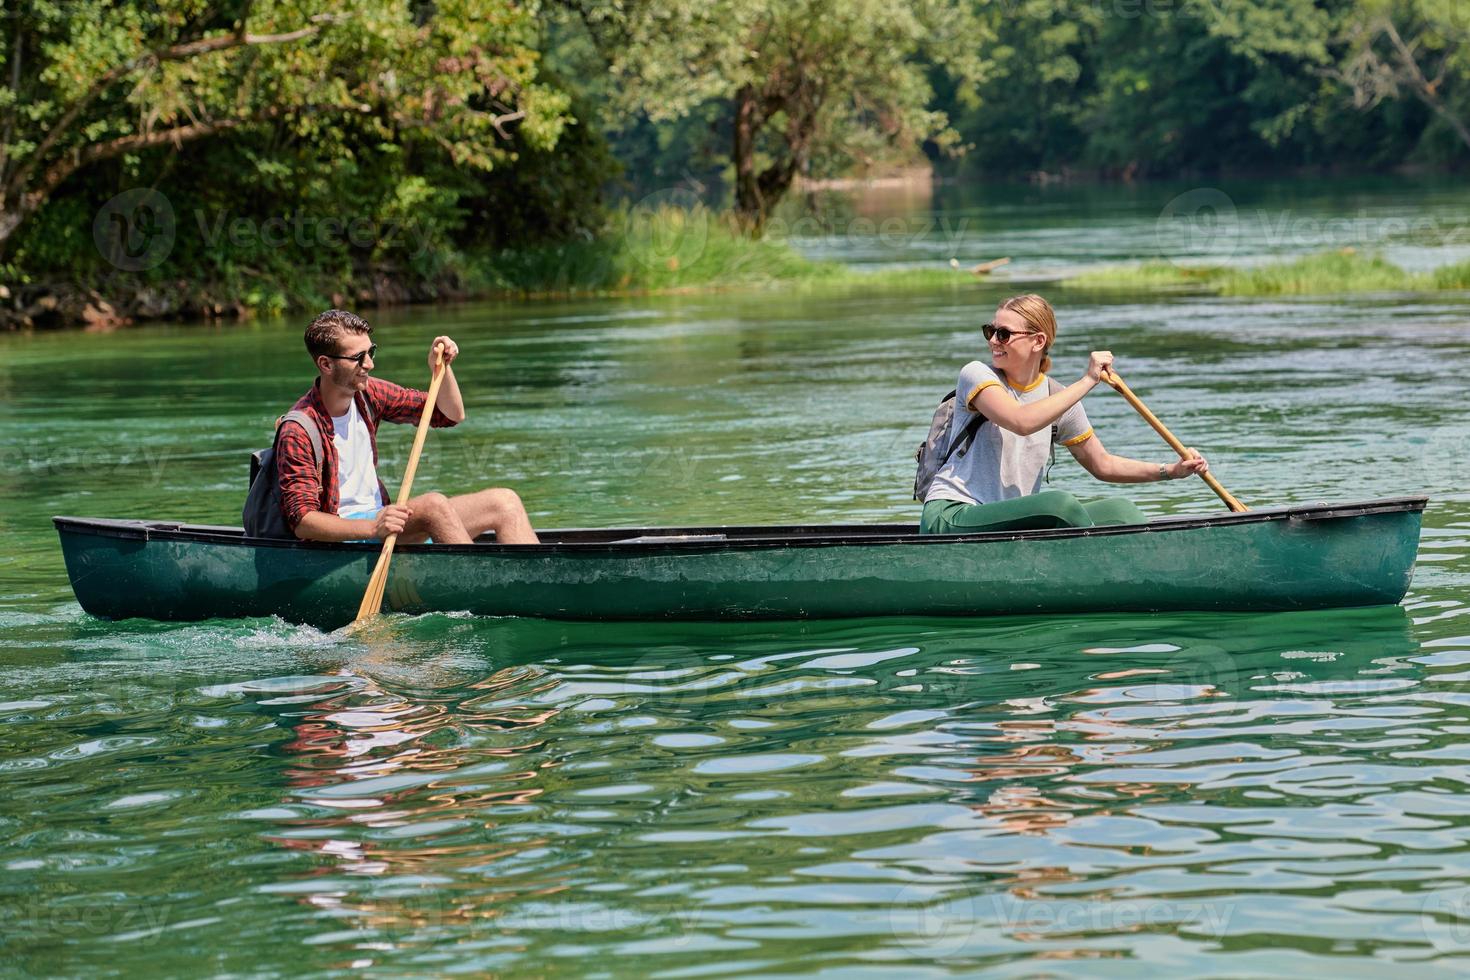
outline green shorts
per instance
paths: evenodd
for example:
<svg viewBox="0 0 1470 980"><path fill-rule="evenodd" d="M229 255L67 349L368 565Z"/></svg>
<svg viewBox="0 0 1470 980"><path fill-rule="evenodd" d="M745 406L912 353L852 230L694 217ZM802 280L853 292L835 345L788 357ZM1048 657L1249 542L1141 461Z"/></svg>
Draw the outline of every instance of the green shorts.
<svg viewBox="0 0 1470 980"><path fill-rule="evenodd" d="M956 534L986 531L1011 531L1146 523L1147 518L1133 503L1121 498L1106 498L1083 505L1069 492L1052 490L988 504L973 504L944 500L932 500L924 503L919 530L926 534Z"/></svg>

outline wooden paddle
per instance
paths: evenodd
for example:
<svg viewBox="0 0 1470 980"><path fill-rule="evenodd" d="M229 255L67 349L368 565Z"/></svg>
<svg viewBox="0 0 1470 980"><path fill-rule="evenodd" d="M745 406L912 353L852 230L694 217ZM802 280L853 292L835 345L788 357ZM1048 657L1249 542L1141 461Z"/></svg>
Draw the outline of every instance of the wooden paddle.
<svg viewBox="0 0 1470 980"><path fill-rule="evenodd" d="M442 361L443 344L434 347L434 366L431 381L399 493L395 500L401 504L409 500L416 469L429 427L437 396L445 371ZM389 535L384 541L383 548L369 581L353 627L378 615L382 605L391 557L398 537L397 533Z"/></svg>
<svg viewBox="0 0 1470 980"><path fill-rule="evenodd" d="M1109 370L1102 374L1102 379L1121 394L1125 399L1175 451L1183 460L1192 458L1191 453L1136 396L1116 373ZM1205 473L1200 476L1205 482L1233 512L1244 512L1248 509L1232 495L1209 473Z"/></svg>

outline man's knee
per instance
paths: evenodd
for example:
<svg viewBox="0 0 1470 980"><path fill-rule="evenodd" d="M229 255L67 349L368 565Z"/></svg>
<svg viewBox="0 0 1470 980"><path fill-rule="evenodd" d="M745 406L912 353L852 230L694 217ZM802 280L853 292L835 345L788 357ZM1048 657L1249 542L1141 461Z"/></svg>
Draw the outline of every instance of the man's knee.
<svg viewBox="0 0 1470 980"><path fill-rule="evenodd" d="M415 513L415 517L428 521L441 519L452 514L453 510L447 497L437 492L430 492L413 499L411 506Z"/></svg>
<svg viewBox="0 0 1470 980"><path fill-rule="evenodd" d="M524 507L520 497L515 491L508 488L490 488L482 492L492 511L498 515L514 515L523 511Z"/></svg>

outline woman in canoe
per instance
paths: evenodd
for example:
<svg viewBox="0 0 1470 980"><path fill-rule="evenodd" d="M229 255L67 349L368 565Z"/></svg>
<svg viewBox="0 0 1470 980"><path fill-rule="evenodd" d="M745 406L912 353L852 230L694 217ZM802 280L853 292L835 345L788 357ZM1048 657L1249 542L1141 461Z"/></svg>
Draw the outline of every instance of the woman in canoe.
<svg viewBox="0 0 1470 980"><path fill-rule="evenodd" d="M1068 492L1041 489L1055 439L1094 477L1111 483L1143 483L1207 473L1209 463L1191 449L1194 458L1161 463L1142 461L1109 454L1091 427L1081 403L1114 362L1111 351L1092 351L1085 376L1066 387L1046 377L1057 329L1054 311L1044 298L1031 294L1005 299L983 331L989 346L990 366L976 359L965 366L959 376L949 438L955 450L936 473L925 497L920 529L925 533L963 533L986 530L1019 530L1141 523L1147 519L1134 504L1119 497L1083 504ZM969 445L956 444L977 414L985 416Z"/></svg>

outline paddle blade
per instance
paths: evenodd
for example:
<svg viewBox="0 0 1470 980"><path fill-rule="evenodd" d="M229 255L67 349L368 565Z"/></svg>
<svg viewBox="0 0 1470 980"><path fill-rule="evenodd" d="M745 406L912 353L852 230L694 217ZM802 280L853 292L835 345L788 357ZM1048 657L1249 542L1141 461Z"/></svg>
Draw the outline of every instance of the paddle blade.
<svg viewBox="0 0 1470 980"><path fill-rule="evenodd" d="M356 622L361 622L377 616L381 610L391 555L396 541L396 535L391 535L384 541L384 546L371 575L357 614Z"/></svg>

